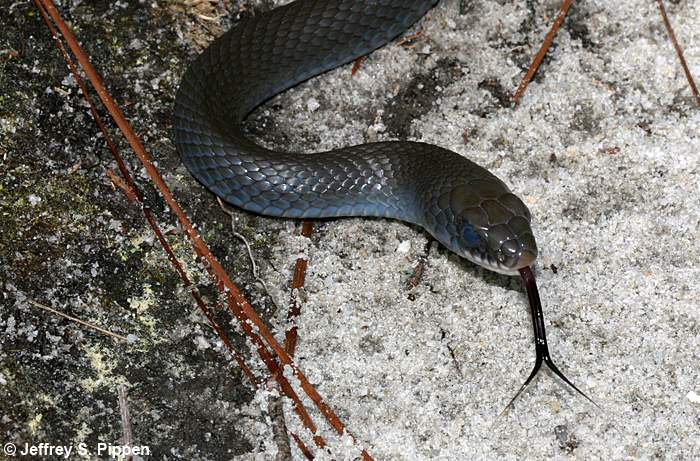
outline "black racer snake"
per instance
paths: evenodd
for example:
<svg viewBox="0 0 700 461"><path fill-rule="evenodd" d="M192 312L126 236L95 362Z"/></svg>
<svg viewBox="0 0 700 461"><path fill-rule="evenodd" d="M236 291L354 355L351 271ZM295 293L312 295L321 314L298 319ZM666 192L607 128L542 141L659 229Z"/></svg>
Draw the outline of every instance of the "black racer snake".
<svg viewBox="0 0 700 461"><path fill-rule="evenodd" d="M530 226L531 214L522 201L498 178L485 169L454 152L430 144L402 141L364 144L326 152L307 154L268 150L246 138L240 123L253 109L283 90L379 48L406 30L436 4L438 0L299 0L243 21L213 42L190 66L183 76L176 99L173 120L173 140L185 166L200 182L222 199L247 211L284 218L319 218L360 216L392 218L420 225L448 249L483 267L507 275L521 275L527 288L532 314L536 348L536 366L511 403L536 376L543 361L559 377L587 399L555 366L548 352L542 311L531 266L537 257L537 244Z"/></svg>

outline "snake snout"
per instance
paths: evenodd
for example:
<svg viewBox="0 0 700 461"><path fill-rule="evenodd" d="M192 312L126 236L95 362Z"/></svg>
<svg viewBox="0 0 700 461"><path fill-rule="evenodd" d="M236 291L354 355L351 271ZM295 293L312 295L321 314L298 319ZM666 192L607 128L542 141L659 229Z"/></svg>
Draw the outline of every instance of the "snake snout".
<svg viewBox="0 0 700 461"><path fill-rule="evenodd" d="M514 240L511 240L504 243L498 257L500 263L506 267L515 270L530 266L535 260L537 256L536 250L533 250Z"/></svg>
<svg viewBox="0 0 700 461"><path fill-rule="evenodd" d="M507 240L501 243L496 253L496 259L499 265L505 269L516 271L521 268L530 266L537 257L537 250L534 244L534 238L516 238Z"/></svg>
<svg viewBox="0 0 700 461"><path fill-rule="evenodd" d="M516 271L519 269L530 266L536 259L538 252L535 240L528 220L523 216L513 216L506 225L498 226L492 230L491 237L495 242L494 246L498 248L496 258L503 267Z"/></svg>

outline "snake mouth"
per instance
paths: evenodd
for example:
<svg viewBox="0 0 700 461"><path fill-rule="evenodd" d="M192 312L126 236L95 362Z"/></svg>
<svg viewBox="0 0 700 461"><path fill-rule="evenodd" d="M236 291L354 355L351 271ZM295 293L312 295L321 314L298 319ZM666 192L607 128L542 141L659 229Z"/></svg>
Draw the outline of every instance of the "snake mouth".
<svg viewBox="0 0 700 461"><path fill-rule="evenodd" d="M528 249L524 249L519 252L518 257L515 264L513 268L518 274L520 270L524 268L529 267L533 264L537 257L537 253L532 251Z"/></svg>
<svg viewBox="0 0 700 461"><path fill-rule="evenodd" d="M531 266L537 258L537 252L527 248L521 248L515 255L505 256L503 252L499 252L498 257L495 257L489 254L483 254L476 251L466 254L465 257L472 262L494 272L504 275L515 276L520 276L519 270Z"/></svg>

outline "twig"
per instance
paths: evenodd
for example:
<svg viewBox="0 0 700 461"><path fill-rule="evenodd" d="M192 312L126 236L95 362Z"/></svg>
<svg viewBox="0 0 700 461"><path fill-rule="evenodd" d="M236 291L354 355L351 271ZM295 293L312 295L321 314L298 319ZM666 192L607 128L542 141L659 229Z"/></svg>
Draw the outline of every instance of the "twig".
<svg viewBox="0 0 700 461"><path fill-rule="evenodd" d="M409 290L416 288L421 281L424 273L428 258L431 247L432 247L433 239L429 239L426 243L424 247L423 253L419 256L418 261L416 265L408 282L408 286Z"/></svg>
<svg viewBox="0 0 700 461"><path fill-rule="evenodd" d="M275 461L292 461L291 447L289 441L289 437L285 422L282 396L277 394L270 397L268 405L268 411L272 424L273 439L278 449ZM269 381L268 385L271 390L275 388L275 381Z"/></svg>
<svg viewBox="0 0 700 461"><path fill-rule="evenodd" d="M29 303L34 306L42 309L67 319L87 327L104 334L119 340L128 342L128 338L95 325L87 322L80 319L64 313L45 305L33 300L29 300Z"/></svg>
<svg viewBox="0 0 700 461"><path fill-rule="evenodd" d="M396 44L396 46L400 46L408 48L415 48L416 45L413 42L424 35L424 31L422 29L417 32L413 34L407 35L400 39Z"/></svg>
<svg viewBox="0 0 700 461"><path fill-rule="evenodd" d="M122 440L124 445L129 447L133 446L132 428L126 392L126 386L122 384L118 388L118 399L120 411L123 436ZM133 461L133 456L129 455L127 461Z"/></svg>
<svg viewBox="0 0 700 461"><path fill-rule="evenodd" d="M222 210L229 215L230 219L231 233L238 239L243 242L243 243L246 248L251 265L251 268L254 279L262 286L264 290L272 300L274 302L265 282L259 275L257 265L249 243L245 237L235 229L235 216L233 211L229 208L226 205L221 198L217 196L216 198Z"/></svg>
<svg viewBox="0 0 700 461"><path fill-rule="evenodd" d="M568 11L574 0L565 0L561 7L559 12L539 51L535 57L526 74L523 78L518 88L512 97L513 103L517 104L521 98L535 73L551 45L557 32L564 20Z"/></svg>
<svg viewBox="0 0 700 461"><path fill-rule="evenodd" d="M657 0L661 15L668 33L676 52L692 92L699 107L700 105L700 94L688 67L681 48L677 40L669 19L666 12L663 0Z"/></svg>

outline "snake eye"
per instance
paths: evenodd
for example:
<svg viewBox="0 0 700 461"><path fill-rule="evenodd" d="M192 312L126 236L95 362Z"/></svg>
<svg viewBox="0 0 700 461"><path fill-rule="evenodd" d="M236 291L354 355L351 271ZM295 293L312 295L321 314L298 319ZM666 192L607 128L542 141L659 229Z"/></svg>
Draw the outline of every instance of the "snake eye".
<svg viewBox="0 0 700 461"><path fill-rule="evenodd" d="M469 224L465 224L462 232L462 236L464 241L468 247L472 248L476 248L480 246L482 240L480 236L476 231L474 227Z"/></svg>

